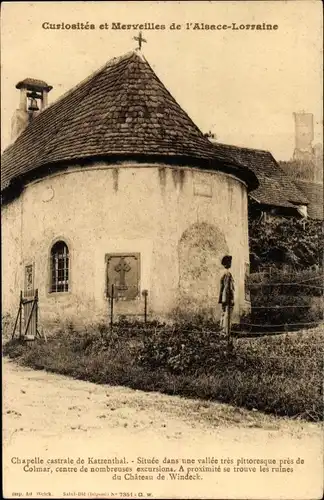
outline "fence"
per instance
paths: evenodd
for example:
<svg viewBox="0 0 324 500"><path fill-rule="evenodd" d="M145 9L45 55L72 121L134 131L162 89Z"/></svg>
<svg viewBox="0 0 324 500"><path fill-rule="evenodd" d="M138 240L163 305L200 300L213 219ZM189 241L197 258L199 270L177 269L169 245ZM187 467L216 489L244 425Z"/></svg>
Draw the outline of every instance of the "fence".
<svg viewBox="0 0 324 500"><path fill-rule="evenodd" d="M324 320L324 312L323 307L324 299L323 295L324 289L324 275L313 276L291 282L283 281L265 282L270 277L262 273L256 273L250 277L248 285L251 301L251 313L241 319L240 323L231 325L230 334L238 338L252 336L274 335L314 327ZM39 335L38 328L38 294L37 289L34 297L24 297L21 291L19 308L12 336L19 328L19 337L35 337ZM109 301L109 320L110 328L113 328L116 316L115 303L117 299L114 285L112 285ZM148 312L149 294L147 290L143 290L142 313L136 314L136 317L142 317L144 329L148 324ZM207 326L211 336L219 333L219 326L215 322ZM183 325L183 331L195 329L194 325ZM204 323L198 327L201 332L205 328ZM259 279L264 281L255 282ZM215 304L216 309L219 304ZM287 274L283 277L288 278Z"/></svg>
<svg viewBox="0 0 324 500"><path fill-rule="evenodd" d="M233 334L250 333L254 336L268 334L277 334L314 327L323 321L324 317L323 302L323 294L324 288L323 275L309 276L305 273L305 277L302 276L296 277L296 273L283 273L280 277L278 270L274 275L263 273L256 273L250 277L248 285L251 302L251 312L247 317L243 318L239 325L235 325L232 330ZM288 281L293 277L295 281ZM279 282L278 277L283 279Z"/></svg>
<svg viewBox="0 0 324 500"><path fill-rule="evenodd" d="M248 286L251 299L251 312L242 318L240 322L232 325L230 329L230 335L238 338L255 337L280 334L315 327L324 320L323 307L323 274L293 281L282 281L266 282L267 279L276 278L262 273L255 273L250 279ZM213 321L208 324L203 322L200 326L182 324L182 331L208 331L212 336L220 333L219 325ZM137 314L143 318L143 330L148 326L148 290L142 292L144 298L142 314ZM114 305L116 301L113 284L109 303L110 311L110 328L114 326L115 310ZM283 277L287 279L291 276L285 273ZM256 279L263 280L255 283Z"/></svg>
<svg viewBox="0 0 324 500"><path fill-rule="evenodd" d="M117 299L115 295L115 286L113 283L111 286L111 291L109 301L109 308L110 324L110 328L113 328L114 323L115 307L115 302ZM143 304L143 311L142 315L140 314L139 314L135 316L143 316L144 324L147 324L148 314L148 290L143 290L142 293L143 299L144 297Z"/></svg>

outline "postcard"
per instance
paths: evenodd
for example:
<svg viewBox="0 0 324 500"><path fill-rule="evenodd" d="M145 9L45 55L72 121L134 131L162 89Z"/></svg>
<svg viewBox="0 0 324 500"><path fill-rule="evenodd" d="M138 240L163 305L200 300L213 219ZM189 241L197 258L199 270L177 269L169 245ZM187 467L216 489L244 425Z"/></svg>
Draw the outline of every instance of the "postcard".
<svg viewBox="0 0 324 500"><path fill-rule="evenodd" d="M229 499L316 500L323 496L323 252L321 226L323 219L322 57L323 21L320 1L216 1L2 2L1 188L2 192L2 278L3 498Z"/></svg>

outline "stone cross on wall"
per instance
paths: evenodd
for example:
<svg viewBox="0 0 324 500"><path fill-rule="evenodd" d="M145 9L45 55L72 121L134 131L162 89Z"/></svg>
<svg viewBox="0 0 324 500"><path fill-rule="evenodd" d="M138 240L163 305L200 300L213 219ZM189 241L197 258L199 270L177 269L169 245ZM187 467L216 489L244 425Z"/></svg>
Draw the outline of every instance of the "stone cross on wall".
<svg viewBox="0 0 324 500"><path fill-rule="evenodd" d="M118 264L114 267L115 271L119 273L119 285L123 287L125 287L126 283L125 282L125 277L126 273L130 271L131 267L125 260L125 257L121 257Z"/></svg>
<svg viewBox="0 0 324 500"><path fill-rule="evenodd" d="M105 257L107 264L107 296L111 298L112 285L114 285L116 292L115 299L128 300L133 300L139 296L139 291L140 287L139 283L140 275L140 253L108 253Z"/></svg>

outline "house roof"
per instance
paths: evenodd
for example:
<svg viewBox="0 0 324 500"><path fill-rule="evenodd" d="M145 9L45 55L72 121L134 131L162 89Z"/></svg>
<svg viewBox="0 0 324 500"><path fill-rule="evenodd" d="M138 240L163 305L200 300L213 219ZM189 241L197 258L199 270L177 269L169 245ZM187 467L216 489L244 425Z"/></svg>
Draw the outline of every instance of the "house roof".
<svg viewBox="0 0 324 500"><path fill-rule="evenodd" d="M133 51L121 57L112 60L35 117L11 146L4 151L2 158L2 187L7 188L12 180L23 178L41 167L54 168L72 161L103 158L113 161L132 159L147 161L190 161L189 165L205 166L233 173L246 181L250 190L259 184L253 171L228 155L217 151L166 89L143 56Z"/></svg>
<svg viewBox="0 0 324 500"><path fill-rule="evenodd" d="M324 189L323 184L317 183L301 180L296 180L295 182L300 190L308 197L309 203L307 208L308 216L313 219L323 220L324 216L324 206L323 191Z"/></svg>
<svg viewBox="0 0 324 500"><path fill-rule="evenodd" d="M297 205L304 205L308 203L307 196L297 187L293 181L282 169L278 164L270 152L264 150L260 150L241 147L218 143L214 143L215 150L220 154L229 154L233 159L242 163L249 167L256 175L259 181L259 187L250 194L252 198L261 204L284 207L294 207Z"/></svg>

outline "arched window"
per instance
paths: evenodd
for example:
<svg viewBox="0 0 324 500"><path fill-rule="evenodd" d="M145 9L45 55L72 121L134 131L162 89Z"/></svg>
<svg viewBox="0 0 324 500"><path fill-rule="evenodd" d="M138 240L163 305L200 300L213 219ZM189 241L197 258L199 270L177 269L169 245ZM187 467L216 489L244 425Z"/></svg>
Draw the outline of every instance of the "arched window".
<svg viewBox="0 0 324 500"><path fill-rule="evenodd" d="M64 241L57 241L53 246L51 250L51 292L67 292L69 289L69 252L68 247Z"/></svg>

